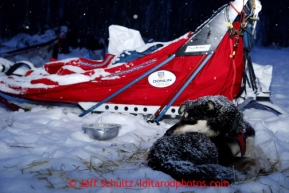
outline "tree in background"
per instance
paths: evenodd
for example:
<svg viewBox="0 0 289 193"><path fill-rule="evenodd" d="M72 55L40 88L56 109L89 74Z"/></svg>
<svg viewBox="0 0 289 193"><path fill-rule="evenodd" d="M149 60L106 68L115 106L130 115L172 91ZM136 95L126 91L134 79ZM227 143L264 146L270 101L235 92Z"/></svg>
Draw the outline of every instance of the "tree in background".
<svg viewBox="0 0 289 193"><path fill-rule="evenodd" d="M158 41L169 41L179 37L189 31L193 31L203 22L207 19L221 6L231 0L207 0L203 1L197 0L119 0L83 0L79 1L73 0L0 0L0 39L10 38L20 32L31 33L39 33L48 28L58 28L64 21L70 23L68 34L74 40L70 43L73 47L86 45L86 37L92 35L98 38L108 39L108 25L115 24L139 30L144 38L151 39ZM272 1L266 0L260 0L263 8L260 14L260 20L257 35L257 42L264 46L276 45L285 47L289 46L289 1L279 0Z"/></svg>

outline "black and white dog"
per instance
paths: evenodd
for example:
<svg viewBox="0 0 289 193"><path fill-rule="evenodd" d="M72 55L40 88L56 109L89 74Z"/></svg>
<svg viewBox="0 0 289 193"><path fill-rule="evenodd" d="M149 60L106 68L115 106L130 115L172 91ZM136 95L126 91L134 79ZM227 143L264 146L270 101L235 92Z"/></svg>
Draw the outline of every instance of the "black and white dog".
<svg viewBox="0 0 289 193"><path fill-rule="evenodd" d="M261 171L268 172L270 169L270 165L263 152L260 148L253 148L255 134L255 130L243 118L243 114L238 110L236 106L223 96L206 96L193 101L188 101L182 104L179 109L179 114L183 116L180 121L167 130L164 136L157 140L151 148L148 157L148 165L153 169L162 171L170 175L177 180L182 180L186 181L197 180L209 181L216 180L225 180L230 182L256 176Z"/></svg>

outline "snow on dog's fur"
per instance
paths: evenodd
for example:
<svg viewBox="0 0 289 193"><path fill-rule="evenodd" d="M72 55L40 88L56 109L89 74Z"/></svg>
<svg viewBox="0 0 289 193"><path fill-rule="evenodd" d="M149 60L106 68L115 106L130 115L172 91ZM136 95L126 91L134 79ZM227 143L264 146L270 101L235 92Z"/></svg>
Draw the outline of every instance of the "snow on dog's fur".
<svg viewBox="0 0 289 193"><path fill-rule="evenodd" d="M183 115L180 121L167 130L164 136L157 140L151 148L148 157L148 165L153 169L162 171L170 175L177 180L183 180L187 181L196 180L210 181L215 180L226 180L230 182L250 177L254 177L261 171L268 172L270 169L270 165L261 149L253 147L255 132L249 123L243 120L243 114L238 110L236 106L223 96L206 96L193 101L188 101L182 104L179 109L179 114Z"/></svg>

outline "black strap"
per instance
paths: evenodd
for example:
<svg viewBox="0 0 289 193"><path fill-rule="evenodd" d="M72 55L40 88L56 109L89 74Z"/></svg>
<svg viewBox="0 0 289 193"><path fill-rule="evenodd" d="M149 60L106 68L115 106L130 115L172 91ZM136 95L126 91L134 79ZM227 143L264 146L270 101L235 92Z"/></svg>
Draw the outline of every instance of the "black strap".
<svg viewBox="0 0 289 193"><path fill-rule="evenodd" d="M241 97L241 96L243 93L244 91L246 95L247 93L246 86L248 78L245 70L243 73L242 84L242 86L241 86L237 95L235 98L237 98Z"/></svg>
<svg viewBox="0 0 289 193"><path fill-rule="evenodd" d="M22 75L14 74L13 74L15 71L16 70L20 67L24 65L28 66L30 70L32 68L27 64L23 62L18 62L14 64L7 70L8 71L4 73L8 76L13 75L20 76Z"/></svg>
<svg viewBox="0 0 289 193"><path fill-rule="evenodd" d="M248 52L246 51L245 50L245 55L247 63L249 75L250 80L253 91L257 90L257 86L255 80L256 80L256 76L253 68L253 64L250 56Z"/></svg>
<svg viewBox="0 0 289 193"><path fill-rule="evenodd" d="M1 64L2 66L2 71L0 72L5 72L5 67L6 69L5 65Z"/></svg>

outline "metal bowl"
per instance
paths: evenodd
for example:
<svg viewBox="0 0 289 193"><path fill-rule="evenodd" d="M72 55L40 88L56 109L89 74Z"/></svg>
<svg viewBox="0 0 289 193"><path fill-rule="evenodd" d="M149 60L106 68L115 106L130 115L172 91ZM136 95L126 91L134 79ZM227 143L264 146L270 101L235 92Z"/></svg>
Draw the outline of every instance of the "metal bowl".
<svg viewBox="0 0 289 193"><path fill-rule="evenodd" d="M83 124L81 129L93 139L100 140L108 140L113 138L117 136L120 128L122 126L119 124L110 124L100 123L96 124Z"/></svg>

